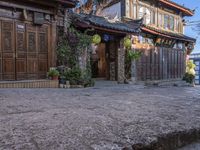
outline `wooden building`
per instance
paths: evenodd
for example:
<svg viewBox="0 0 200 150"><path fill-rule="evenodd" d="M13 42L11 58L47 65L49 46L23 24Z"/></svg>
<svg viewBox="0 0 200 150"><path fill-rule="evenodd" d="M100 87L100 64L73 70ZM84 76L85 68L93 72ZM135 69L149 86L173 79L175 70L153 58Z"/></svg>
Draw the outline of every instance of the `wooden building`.
<svg viewBox="0 0 200 150"><path fill-rule="evenodd" d="M124 83L125 77L125 69L124 71L125 66L124 61L125 63L125 51L124 47L123 42L124 37L128 34L131 34L136 36L139 35L140 30L141 22L134 22L133 26L132 21L125 23L120 21L110 20L106 18L99 16L98 16L91 14L87 14L81 13L79 14L74 14L74 23L73 21L74 26L80 30L91 29L92 29L91 34L91 35L95 34L99 34L101 37L101 42L92 53L91 56L91 60L92 74L94 78L102 78L107 80L118 81L118 83Z"/></svg>
<svg viewBox="0 0 200 150"><path fill-rule="evenodd" d="M46 74L49 68L56 65L56 44L57 26L63 26L64 14L64 8L74 7L75 5L74 0L8 0L1 0L0 3L0 80L16 80L37 79L41 79L46 78Z"/></svg>
<svg viewBox="0 0 200 150"><path fill-rule="evenodd" d="M137 69L133 70L133 76L138 80L146 81L147 80L161 80L178 79L182 78L185 72L185 62L186 54L191 52L193 50L196 39L184 35L184 16L193 16L194 12L193 11L170 0L112 0L109 4L104 7L97 15L112 18L117 18L125 22L133 20L143 19L143 24L141 27L141 34L138 36L132 36L132 42L133 40L132 48L137 51L142 51L143 53L140 59L136 62Z"/></svg>

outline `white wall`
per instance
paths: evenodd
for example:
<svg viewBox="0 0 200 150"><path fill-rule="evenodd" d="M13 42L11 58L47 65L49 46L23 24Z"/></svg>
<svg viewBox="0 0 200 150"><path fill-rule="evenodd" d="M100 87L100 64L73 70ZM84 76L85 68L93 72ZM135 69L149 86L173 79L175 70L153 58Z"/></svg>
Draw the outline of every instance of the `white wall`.
<svg viewBox="0 0 200 150"><path fill-rule="evenodd" d="M117 15L117 18L121 19L121 2L117 3L113 5L102 10L99 15L101 16L108 17L110 19L112 19L116 17Z"/></svg>

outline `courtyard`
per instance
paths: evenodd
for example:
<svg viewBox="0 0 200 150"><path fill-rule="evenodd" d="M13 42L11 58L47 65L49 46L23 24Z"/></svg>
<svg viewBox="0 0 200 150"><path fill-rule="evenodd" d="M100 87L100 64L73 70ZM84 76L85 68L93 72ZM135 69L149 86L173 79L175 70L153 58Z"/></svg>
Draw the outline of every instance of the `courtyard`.
<svg viewBox="0 0 200 150"><path fill-rule="evenodd" d="M156 140L158 136L180 131L187 131L193 129L200 129L200 86L193 87L145 87L141 85L110 85L102 86L100 85L92 88L78 89L0 89L0 150L9 150L13 149L20 150L119 150L125 147L128 149L133 145L139 143L147 144Z"/></svg>

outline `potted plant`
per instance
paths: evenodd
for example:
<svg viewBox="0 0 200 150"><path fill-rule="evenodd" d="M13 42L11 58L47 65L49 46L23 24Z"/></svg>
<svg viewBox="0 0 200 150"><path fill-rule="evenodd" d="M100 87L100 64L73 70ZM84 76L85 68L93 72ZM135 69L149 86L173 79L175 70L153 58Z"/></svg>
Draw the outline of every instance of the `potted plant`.
<svg viewBox="0 0 200 150"><path fill-rule="evenodd" d="M59 75L59 71L57 70L55 69L57 68L50 68L49 72L48 73L48 77L49 77L53 80L58 80Z"/></svg>

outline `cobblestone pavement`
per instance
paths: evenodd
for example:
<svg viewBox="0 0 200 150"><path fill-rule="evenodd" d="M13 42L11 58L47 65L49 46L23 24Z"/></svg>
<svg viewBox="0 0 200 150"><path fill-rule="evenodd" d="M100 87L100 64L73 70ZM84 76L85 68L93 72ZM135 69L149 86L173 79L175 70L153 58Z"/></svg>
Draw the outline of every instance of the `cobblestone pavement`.
<svg viewBox="0 0 200 150"><path fill-rule="evenodd" d="M200 150L200 143L196 143L192 144L178 150Z"/></svg>
<svg viewBox="0 0 200 150"><path fill-rule="evenodd" d="M129 147L135 143L149 143L155 140L158 135L170 133L176 131L181 131L196 128L200 129L200 87L190 88L192 87L164 87L160 88L129 85L116 85L114 86L98 87L83 89L0 89L0 150L8 150L12 149L19 150L92 150L117 150L123 147Z"/></svg>

